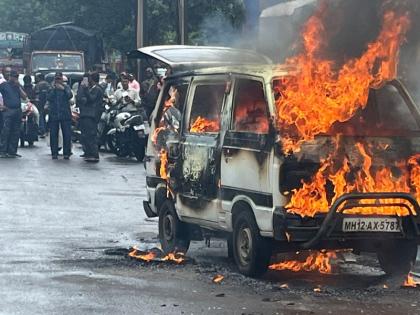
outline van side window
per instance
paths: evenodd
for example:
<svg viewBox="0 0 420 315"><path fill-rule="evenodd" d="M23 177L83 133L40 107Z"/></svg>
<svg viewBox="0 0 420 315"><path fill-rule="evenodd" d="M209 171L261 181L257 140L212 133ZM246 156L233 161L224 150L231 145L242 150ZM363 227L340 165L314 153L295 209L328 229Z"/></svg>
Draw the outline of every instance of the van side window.
<svg viewBox="0 0 420 315"><path fill-rule="evenodd" d="M248 79L240 79L236 81L236 84L232 128L233 131L240 132L248 132L262 134L267 134L269 131L269 118L268 107L264 93L263 84L259 81Z"/></svg>
<svg viewBox="0 0 420 315"><path fill-rule="evenodd" d="M183 112L184 112L186 96L188 88L188 83L182 83L182 84L166 86L159 109L158 113L156 117L156 125L160 127L168 127L175 130L179 129Z"/></svg>
<svg viewBox="0 0 420 315"><path fill-rule="evenodd" d="M194 133L216 133L220 131L220 116L225 94L225 82L220 84L206 84L196 86L193 99L189 124L189 132Z"/></svg>

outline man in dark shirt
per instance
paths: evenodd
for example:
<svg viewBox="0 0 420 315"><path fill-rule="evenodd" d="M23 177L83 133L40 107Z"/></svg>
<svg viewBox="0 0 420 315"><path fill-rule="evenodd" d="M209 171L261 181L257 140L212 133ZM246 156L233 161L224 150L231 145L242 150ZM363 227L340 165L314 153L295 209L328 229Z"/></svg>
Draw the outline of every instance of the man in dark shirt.
<svg viewBox="0 0 420 315"><path fill-rule="evenodd" d="M38 109L40 116L40 124L39 126L41 138L45 137L45 132L46 134L47 128L45 118L45 112L44 108L46 104L47 100L47 96L49 92L51 89L51 85L45 80L45 76L42 74L38 74L36 77L35 93L36 97L36 103L35 103Z"/></svg>
<svg viewBox="0 0 420 315"><path fill-rule="evenodd" d="M65 160L69 160L71 153L71 117L70 100L72 97L72 92L69 86L64 84L62 72L56 72L53 87L48 94L47 98L48 104L49 121L50 129L50 140L52 159L56 160L58 157L58 140L59 128L61 127L63 138L63 155Z"/></svg>
<svg viewBox="0 0 420 315"><path fill-rule="evenodd" d="M2 111L3 117L3 125L0 136L0 158L11 158L22 157L17 152L20 133L22 113L21 104L21 98L26 100L27 96L20 85L18 79L18 73L15 71L10 71L10 73L8 81L0 84L0 92L3 97L4 105L0 106L0 111Z"/></svg>
<svg viewBox="0 0 420 315"><path fill-rule="evenodd" d="M85 151L83 156L87 162L99 162L97 134L98 125L103 109L103 90L99 85L99 74L95 72L89 75L88 85L85 78L82 82L77 93L77 103L80 109L80 118L81 138L84 151Z"/></svg>

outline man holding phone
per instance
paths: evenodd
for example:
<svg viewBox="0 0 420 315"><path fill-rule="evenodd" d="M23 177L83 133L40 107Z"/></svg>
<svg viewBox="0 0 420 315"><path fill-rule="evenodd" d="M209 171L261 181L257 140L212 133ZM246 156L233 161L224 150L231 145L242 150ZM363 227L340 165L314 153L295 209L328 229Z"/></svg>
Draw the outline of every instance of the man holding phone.
<svg viewBox="0 0 420 315"><path fill-rule="evenodd" d="M17 72L12 70L8 67L4 69L4 76L8 81L0 84L0 92L3 98L3 103L0 107L0 111L2 112L3 120L3 125L1 129L0 140L0 158L11 158L22 157L17 152L20 133L22 113L21 104L21 99L27 100L26 95L19 83L18 78L19 76Z"/></svg>
<svg viewBox="0 0 420 315"><path fill-rule="evenodd" d="M72 97L72 91L68 85L64 84L63 75L61 72L56 72L54 80L53 87L48 94L47 98L49 105L47 109L49 114L50 139L52 159L58 159L58 140L59 128L61 128L63 139L63 153L64 159L69 160L71 153L71 115L70 100Z"/></svg>
<svg viewBox="0 0 420 315"><path fill-rule="evenodd" d="M115 93L115 97L118 103L120 103L121 109L122 111L129 112L138 112L141 108L141 102L139 94L137 91L130 89L129 85L129 81L127 77L123 77L121 82L122 86L122 88L117 90Z"/></svg>
<svg viewBox="0 0 420 315"><path fill-rule="evenodd" d="M79 121L81 132L81 137L84 153L83 158L88 162L99 162L99 157L97 135L98 124L103 110L103 91L99 84L99 74L95 72L88 75L86 73L80 85L77 95L77 103L80 110L80 121Z"/></svg>

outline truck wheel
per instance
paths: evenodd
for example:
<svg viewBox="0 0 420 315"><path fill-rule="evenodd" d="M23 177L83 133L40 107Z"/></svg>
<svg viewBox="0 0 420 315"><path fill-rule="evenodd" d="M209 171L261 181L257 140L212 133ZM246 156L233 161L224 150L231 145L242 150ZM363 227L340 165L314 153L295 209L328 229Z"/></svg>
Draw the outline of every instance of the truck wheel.
<svg viewBox="0 0 420 315"><path fill-rule="evenodd" d="M404 240L390 240L382 243L380 248L377 252L377 256L381 267L386 274L391 275L407 275L411 270L416 260L417 252L417 246L416 242L412 241Z"/></svg>
<svg viewBox="0 0 420 315"><path fill-rule="evenodd" d="M247 276L258 277L265 273L268 267L272 252L271 243L269 239L264 238L260 235L260 231L253 215L251 211L241 211L235 220L233 231L233 255L240 272Z"/></svg>
<svg viewBox="0 0 420 315"><path fill-rule="evenodd" d="M172 253L186 253L189 247L190 243L189 232L187 224L180 221L177 215L175 207L171 201L167 200L162 205L159 211L159 237L162 248L165 254Z"/></svg>

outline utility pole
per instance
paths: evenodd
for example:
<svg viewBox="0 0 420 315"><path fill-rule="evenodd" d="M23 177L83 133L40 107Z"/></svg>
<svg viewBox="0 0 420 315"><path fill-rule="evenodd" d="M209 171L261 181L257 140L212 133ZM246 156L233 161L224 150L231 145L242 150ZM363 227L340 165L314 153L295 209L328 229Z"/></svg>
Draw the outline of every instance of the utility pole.
<svg viewBox="0 0 420 315"><path fill-rule="evenodd" d="M186 17L185 0L178 0L178 32L179 42L181 45L185 45L187 37L186 22Z"/></svg>
<svg viewBox="0 0 420 315"><path fill-rule="evenodd" d="M144 47L144 28L145 25L144 20L144 0L137 0L137 17L136 38L136 43L137 48L141 48ZM138 58L137 65L137 78L140 82L140 80L142 73L141 61Z"/></svg>
<svg viewBox="0 0 420 315"><path fill-rule="evenodd" d="M137 33L136 31L137 37L137 48L140 48L144 46L144 0L137 0Z"/></svg>

